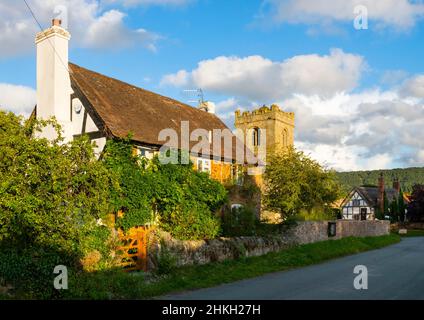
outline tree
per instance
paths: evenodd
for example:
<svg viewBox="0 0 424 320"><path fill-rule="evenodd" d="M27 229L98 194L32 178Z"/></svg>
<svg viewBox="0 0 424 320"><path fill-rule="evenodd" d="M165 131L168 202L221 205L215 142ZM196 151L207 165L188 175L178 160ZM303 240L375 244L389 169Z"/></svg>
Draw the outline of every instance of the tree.
<svg viewBox="0 0 424 320"><path fill-rule="evenodd" d="M104 187L115 183L103 165L95 159L93 147L86 136L68 143L63 143L60 133L60 127L53 119L48 121L26 120L11 113L0 112L0 242L21 248L36 248L43 247L78 255L84 247L83 242L96 227L96 221L109 212L109 189ZM54 141L35 138L33 134L48 125L56 129L58 138Z"/></svg>
<svg viewBox="0 0 424 320"><path fill-rule="evenodd" d="M399 221L399 215L398 202L396 198L393 198L393 199L390 205L390 213L391 221L393 222L395 222Z"/></svg>
<svg viewBox="0 0 424 320"><path fill-rule="evenodd" d="M271 156L264 175L265 186L264 203L267 209L280 211L283 219L293 216L302 210L310 211L315 207L327 208L340 197L340 188L334 172L323 168L320 164L310 158L302 152L290 147L283 153Z"/></svg>
<svg viewBox="0 0 424 320"><path fill-rule="evenodd" d="M399 192L398 198L398 202L399 220L400 222L404 222L405 220L405 210L406 208L404 200L402 188L401 188Z"/></svg>
<svg viewBox="0 0 424 320"><path fill-rule="evenodd" d="M411 200L408 206L408 221L417 222L422 221L424 218L424 185L418 184L417 184L413 186L413 190L410 198Z"/></svg>

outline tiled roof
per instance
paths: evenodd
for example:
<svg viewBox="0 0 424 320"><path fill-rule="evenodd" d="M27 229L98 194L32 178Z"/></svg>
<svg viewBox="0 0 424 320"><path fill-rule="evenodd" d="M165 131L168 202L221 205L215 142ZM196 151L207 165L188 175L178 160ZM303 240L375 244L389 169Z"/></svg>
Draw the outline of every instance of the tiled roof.
<svg viewBox="0 0 424 320"><path fill-rule="evenodd" d="M356 190L365 197L368 203L368 205L373 206L377 206L377 201L379 193L378 187L357 187ZM398 197L398 193L395 189L391 188L385 188L386 196L390 203L393 199Z"/></svg>
<svg viewBox="0 0 424 320"><path fill-rule="evenodd" d="M181 121L189 121L190 132L196 129L204 129L208 131L228 129L224 123L215 115L198 109L170 98L163 96L89 70L72 63L69 64L72 87L79 97L88 104L89 112L93 119L104 132L111 136L125 139L131 131L135 142L157 146L163 145L165 141L159 141L159 133L164 129L174 129L181 137ZM223 158L225 145L222 141L220 150L210 150L209 154ZM230 154L233 160L236 156L236 138L233 134L231 151L227 149L227 154ZM190 150L196 142L190 142ZM239 146L245 148L241 142Z"/></svg>

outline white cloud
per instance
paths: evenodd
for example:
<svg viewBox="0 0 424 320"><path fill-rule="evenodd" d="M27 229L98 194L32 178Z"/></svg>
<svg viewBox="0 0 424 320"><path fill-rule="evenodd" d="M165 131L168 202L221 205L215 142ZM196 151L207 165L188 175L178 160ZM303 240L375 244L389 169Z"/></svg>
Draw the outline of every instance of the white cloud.
<svg viewBox="0 0 424 320"><path fill-rule="evenodd" d="M161 81L161 85L170 85L178 87L182 87L188 85L190 80L190 74L185 70L181 70L174 74L165 75L162 79Z"/></svg>
<svg viewBox="0 0 424 320"><path fill-rule="evenodd" d="M2 110L11 111L17 114L28 116L32 111L36 103L36 93L34 89L29 87L9 84L5 83L0 83L0 109Z"/></svg>
<svg viewBox="0 0 424 320"><path fill-rule="evenodd" d="M422 98L424 98L424 75L418 75L406 80L403 85L402 88L402 93L407 96L417 97Z"/></svg>
<svg viewBox="0 0 424 320"><path fill-rule="evenodd" d="M93 48L120 48L134 44L141 45L151 50L156 50L155 44L160 38L156 33L141 29L132 29L127 27L124 22L126 14L118 9L106 9L101 1L95 0L29 0L28 2L44 29L49 26L53 17L59 16L67 26L72 35L71 45ZM2 46L0 57L7 57L30 52L34 47L34 38L36 33L40 31L39 27L32 17L23 1L8 1L0 3L0 42Z"/></svg>
<svg viewBox="0 0 424 320"><path fill-rule="evenodd" d="M352 94L340 94L330 98L321 99L303 95L298 95L278 103L287 110L294 111L296 115L296 143L299 148L311 153L314 157L330 166L339 170L357 170L386 168L394 166L424 165L419 154L424 147L424 142L421 138L422 127L424 123L424 106L412 100L403 98L395 91L391 90L382 92L378 90L373 90Z"/></svg>
<svg viewBox="0 0 424 320"><path fill-rule="evenodd" d="M355 16L354 10L356 6L361 5L367 7L370 28L375 27L379 29L389 27L401 30L406 30L414 26L418 19L422 18L424 13L424 6L421 2L408 0L316 0L312 1L308 0L264 0L262 5L261 22L271 19L275 23L307 24L312 25L319 25L326 28L338 22L342 22L353 23Z"/></svg>
<svg viewBox="0 0 424 320"><path fill-rule="evenodd" d="M178 86L194 86L220 94L240 95L253 100L271 100L282 99L294 93L302 93L310 95L330 96L338 92L351 91L357 84L362 73L366 66L362 56L346 53L339 49L332 49L329 55L301 55L279 62L274 62L261 56L235 57L222 56L212 59L199 62L198 67L190 72L181 70L174 74L167 75L162 79L162 84Z"/></svg>
<svg viewBox="0 0 424 320"><path fill-rule="evenodd" d="M416 75L405 81L406 73L398 71L387 75L393 86L385 91L377 87L373 89L359 89L357 85L360 80L362 72L367 68L366 63L362 57L335 49L328 55L308 55L296 56L278 63L260 56L241 57L220 57L199 62L198 66L192 71L183 70L164 77L161 83L181 87L200 87L207 92L228 97L217 103L217 114L231 127L233 122L234 112L237 108L256 108L264 103L278 103L284 110L296 112L295 142L297 147L309 153L318 160L338 170L374 169L416 165L424 166L423 148L424 144L421 134L424 123L424 79L422 75Z"/></svg>
<svg viewBox="0 0 424 320"><path fill-rule="evenodd" d="M138 5L146 6L150 5L173 6L183 6L195 0L107 0L104 2L115 3L121 3L126 6L140 6Z"/></svg>

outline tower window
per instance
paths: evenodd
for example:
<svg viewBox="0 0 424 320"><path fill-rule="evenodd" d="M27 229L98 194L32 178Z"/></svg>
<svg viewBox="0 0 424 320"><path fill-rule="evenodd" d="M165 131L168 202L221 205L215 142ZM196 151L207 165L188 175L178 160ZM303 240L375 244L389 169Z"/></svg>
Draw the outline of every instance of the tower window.
<svg viewBox="0 0 424 320"><path fill-rule="evenodd" d="M259 146L261 143L261 132L259 128L254 128L253 131L253 146Z"/></svg>
<svg viewBox="0 0 424 320"><path fill-rule="evenodd" d="M283 146L286 147L289 145L288 140L288 133L287 129L284 129L283 132L283 137L282 141L283 139L282 143L283 141Z"/></svg>

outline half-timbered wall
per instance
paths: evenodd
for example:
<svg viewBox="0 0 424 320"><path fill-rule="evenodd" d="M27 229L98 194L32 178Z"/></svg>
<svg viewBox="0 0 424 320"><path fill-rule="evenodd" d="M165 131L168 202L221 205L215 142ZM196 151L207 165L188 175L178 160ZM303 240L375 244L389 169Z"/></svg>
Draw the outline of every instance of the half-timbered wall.
<svg viewBox="0 0 424 320"><path fill-rule="evenodd" d="M371 220L373 218L374 214L374 208L369 206L365 200L363 198L358 192L355 192L347 202L342 208L342 211L343 219L356 220L361 220L361 209L365 210L366 208L367 220Z"/></svg>

